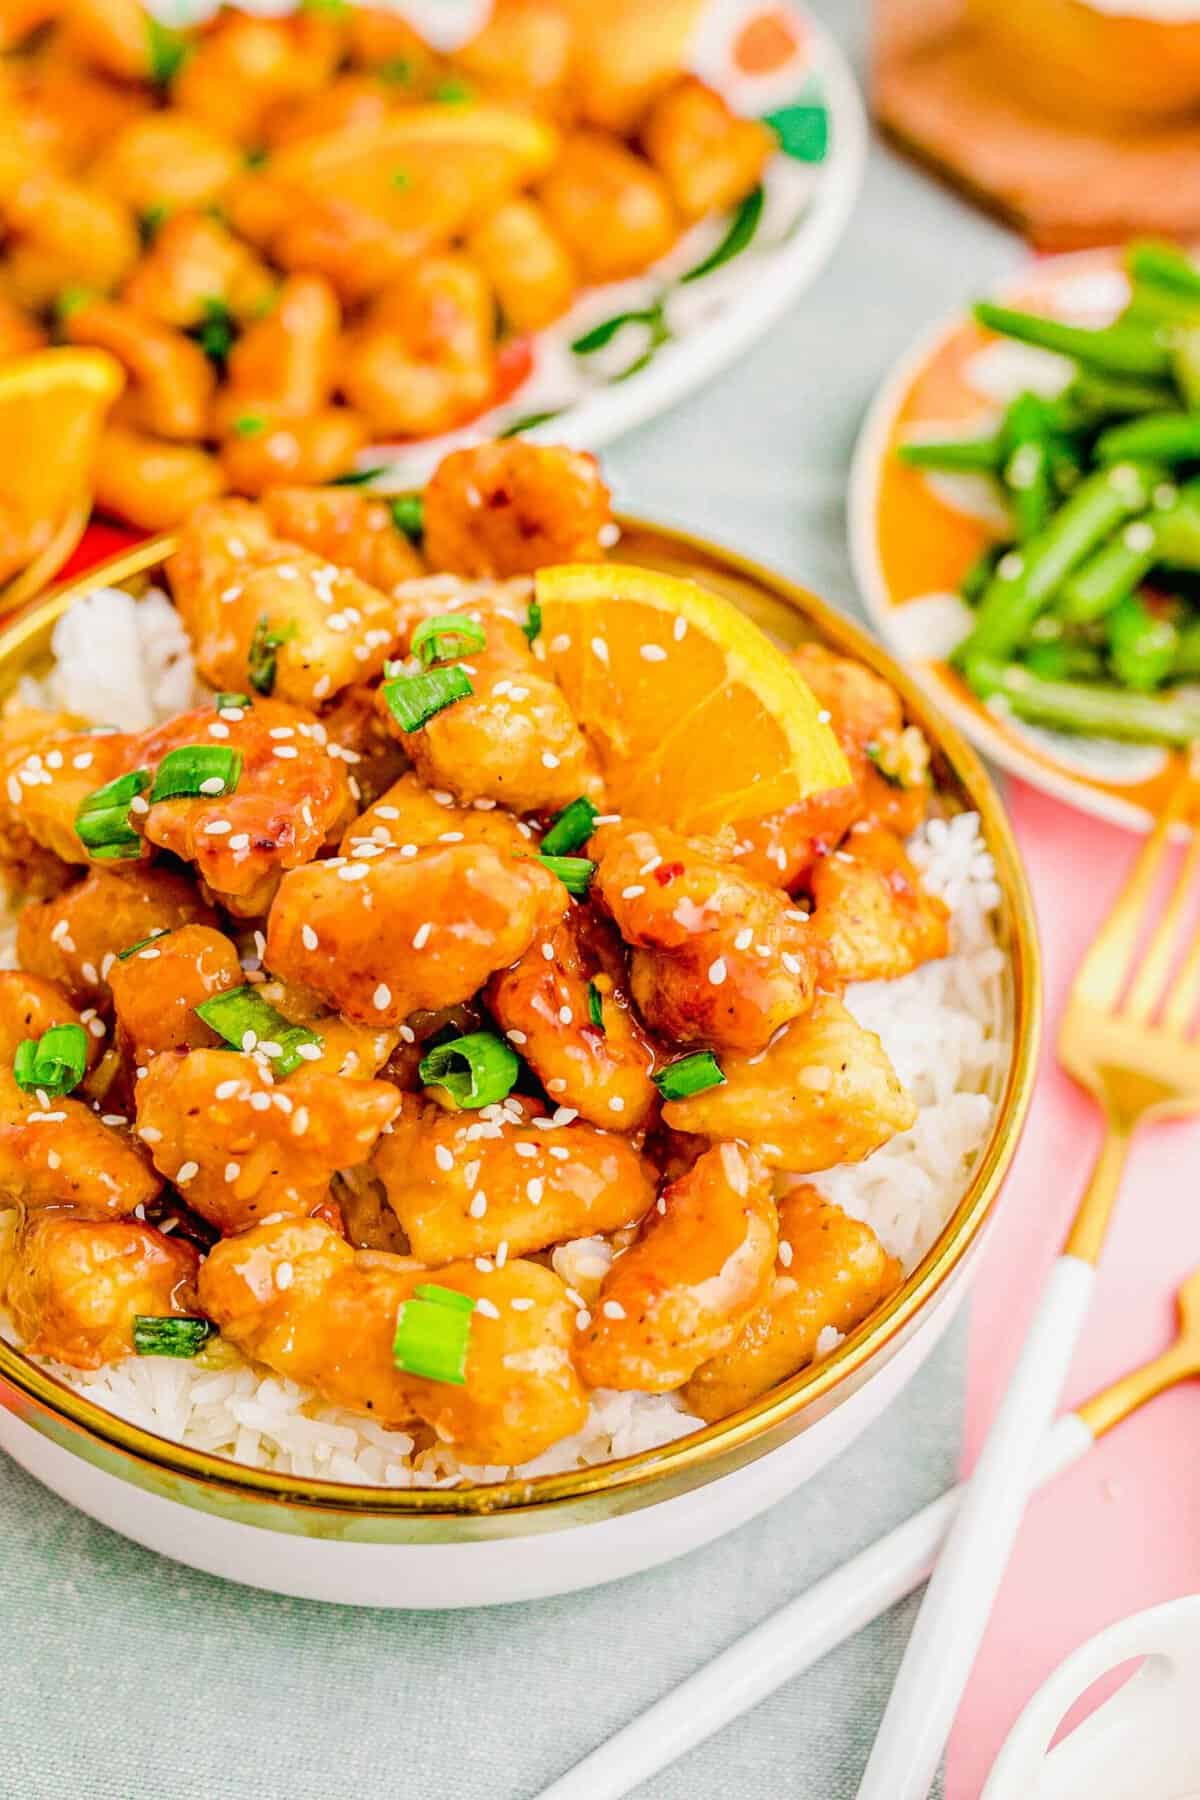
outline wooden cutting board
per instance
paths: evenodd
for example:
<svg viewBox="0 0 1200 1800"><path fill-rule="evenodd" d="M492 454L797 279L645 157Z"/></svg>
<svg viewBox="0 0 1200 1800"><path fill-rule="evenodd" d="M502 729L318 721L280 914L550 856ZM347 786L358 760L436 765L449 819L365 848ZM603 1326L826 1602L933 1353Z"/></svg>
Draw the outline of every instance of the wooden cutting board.
<svg viewBox="0 0 1200 1800"><path fill-rule="evenodd" d="M1138 233L1200 239L1200 118L1122 129L1058 121L1000 82L987 40L966 20L960 0L876 0L873 104L879 124L896 142L954 185L1019 228L1040 248L1061 250L1117 241Z"/></svg>

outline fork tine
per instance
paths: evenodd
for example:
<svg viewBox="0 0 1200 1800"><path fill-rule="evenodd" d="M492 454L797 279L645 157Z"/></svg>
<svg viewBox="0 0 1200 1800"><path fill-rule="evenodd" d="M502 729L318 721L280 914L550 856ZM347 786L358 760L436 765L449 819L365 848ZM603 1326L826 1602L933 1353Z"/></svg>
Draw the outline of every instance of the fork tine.
<svg viewBox="0 0 1200 1800"><path fill-rule="evenodd" d="M1123 1010L1126 1016L1139 1023L1145 1023L1162 993L1171 970L1180 923L1189 900L1191 888L1200 865L1200 819L1194 822L1191 839L1168 904L1149 944Z"/></svg>
<svg viewBox="0 0 1200 1800"><path fill-rule="evenodd" d="M1163 1027L1168 1032L1182 1037L1186 1036L1200 1000L1200 931L1194 938L1172 988L1163 1012ZM1200 839L1200 826L1195 836Z"/></svg>
<svg viewBox="0 0 1200 1800"><path fill-rule="evenodd" d="M1144 918L1146 906L1161 870L1172 827L1190 810L1196 792L1194 780L1190 772L1178 782L1135 863L1130 877L1080 966L1073 991L1099 1008L1113 1009L1125 984Z"/></svg>

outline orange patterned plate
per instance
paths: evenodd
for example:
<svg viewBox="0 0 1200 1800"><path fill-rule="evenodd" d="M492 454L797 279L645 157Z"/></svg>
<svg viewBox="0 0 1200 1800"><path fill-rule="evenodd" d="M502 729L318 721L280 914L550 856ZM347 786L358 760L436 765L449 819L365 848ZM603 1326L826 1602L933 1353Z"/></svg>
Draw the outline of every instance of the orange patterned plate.
<svg viewBox="0 0 1200 1800"><path fill-rule="evenodd" d="M961 577L981 550L1004 530L1000 502L986 477L930 474L899 463L894 450L904 438L961 428L985 430L1022 387L1053 393L1063 385L1073 366L1058 357L995 337L961 315L920 342L883 385L865 422L854 457L849 504L851 551L859 589L881 635L948 715L995 763L1059 798L1127 828L1147 830L1179 772L1181 754L1155 747L1067 735L1024 724L982 702L942 659L965 632L969 618L956 590ZM1128 290L1118 250L1100 250L1038 260L1023 271L1000 295L1006 303L1089 325L1105 324L1126 304Z"/></svg>

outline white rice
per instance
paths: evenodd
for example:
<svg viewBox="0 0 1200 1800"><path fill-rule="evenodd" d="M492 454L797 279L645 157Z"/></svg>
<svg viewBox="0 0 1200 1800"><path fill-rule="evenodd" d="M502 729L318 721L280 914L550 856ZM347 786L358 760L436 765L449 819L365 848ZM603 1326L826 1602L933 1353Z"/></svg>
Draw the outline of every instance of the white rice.
<svg viewBox="0 0 1200 1800"><path fill-rule="evenodd" d="M955 1208L992 1119L1009 1052L1004 995L1005 958L993 931L1000 894L975 814L928 820L909 845L928 889L943 898L952 912L952 954L897 981L857 985L844 997L854 1015L881 1038L899 1076L920 1109L917 1123L865 1161L807 1178L852 1215L868 1222L908 1271L921 1259ZM287 1474L399 1488L435 1486L568 1470L653 1448L700 1427L676 1397L597 1390L583 1431L515 1471L462 1465L449 1448L325 1405L310 1391L279 1375L260 1374L218 1339L194 1363L168 1358L134 1358L88 1373L48 1361L45 1366L64 1383L132 1424L195 1448ZM167 596L153 590L137 603L116 590L99 590L75 606L54 631L55 668L42 681L24 680L16 696L19 704L61 706L95 722L140 729L191 704L197 691L188 645ZM601 1239L582 1239L553 1251L554 1268L585 1297L594 1295L613 1253ZM831 1327L818 1339L818 1355L827 1355L843 1340ZM12 1212L0 1215L0 1253L16 1222ZM0 965L12 966L11 947L0 941ZM13 1339L12 1322L0 1313L0 1332Z"/></svg>

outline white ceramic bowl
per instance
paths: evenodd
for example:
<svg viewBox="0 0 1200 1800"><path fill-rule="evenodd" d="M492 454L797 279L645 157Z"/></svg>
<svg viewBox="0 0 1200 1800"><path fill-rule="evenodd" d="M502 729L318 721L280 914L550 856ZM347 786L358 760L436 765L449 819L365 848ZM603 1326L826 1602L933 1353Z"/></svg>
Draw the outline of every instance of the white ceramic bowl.
<svg viewBox="0 0 1200 1800"><path fill-rule="evenodd" d="M656 1450L572 1473L448 1490L376 1488L281 1475L185 1449L107 1414L0 1341L0 1443L26 1470L80 1509L152 1549L212 1573L291 1595L375 1606L449 1607L526 1599L598 1584L683 1554L747 1520L818 1472L882 1414L937 1343L966 1291L983 1233L1018 1138L1034 1081L1040 1017L1038 953L1029 897L1005 814L978 759L912 683L859 629L806 593L748 562L683 535L625 520L615 559L693 577L735 602L784 644L814 637L865 662L893 682L934 746L938 781L948 803L978 811L1001 891L999 934L1007 953L1006 1000L1013 1046L1008 1068L996 1072L996 1115L967 1186L938 1240L896 1293L828 1356L729 1419ZM170 544L161 540L120 557L38 604L0 635L0 698L46 654L54 622L78 594L99 585L119 585L161 564Z"/></svg>

